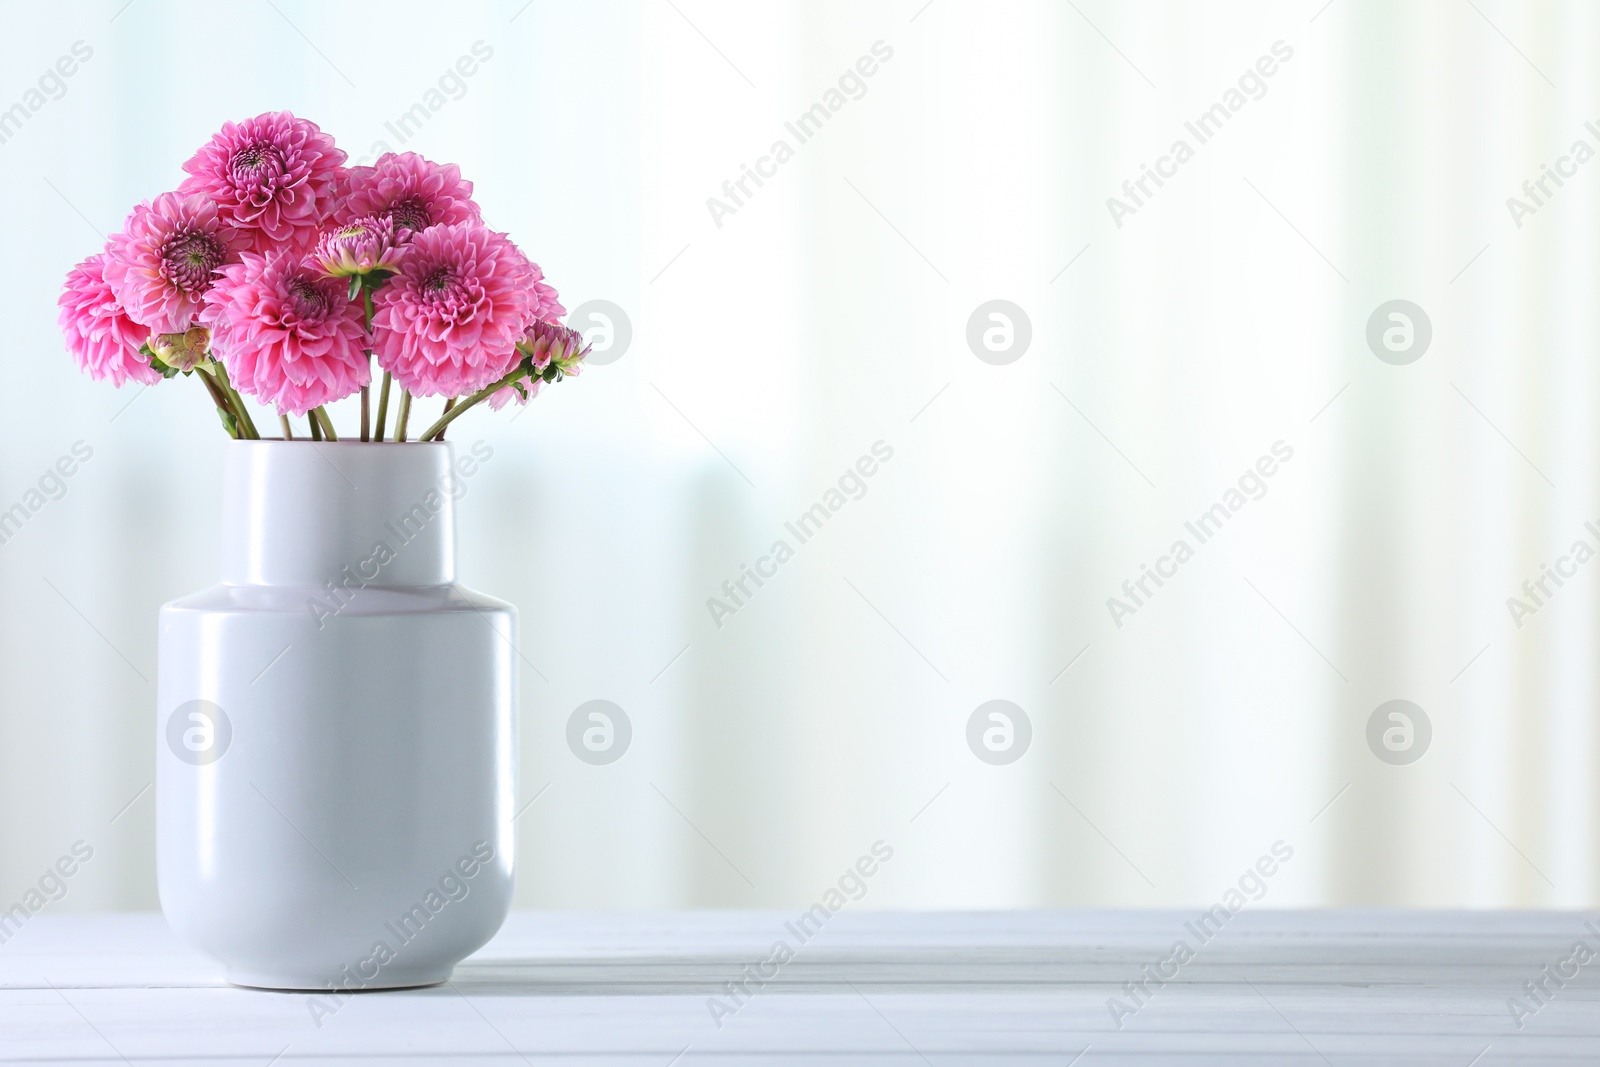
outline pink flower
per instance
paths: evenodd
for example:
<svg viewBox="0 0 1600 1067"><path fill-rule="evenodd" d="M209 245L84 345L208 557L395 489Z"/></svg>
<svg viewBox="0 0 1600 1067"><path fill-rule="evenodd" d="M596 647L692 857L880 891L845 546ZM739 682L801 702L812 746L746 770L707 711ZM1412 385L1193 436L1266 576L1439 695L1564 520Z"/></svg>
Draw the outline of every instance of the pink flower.
<svg viewBox="0 0 1600 1067"><path fill-rule="evenodd" d="M311 255L329 277L344 277L368 274L379 270L396 271L403 251L393 220L387 217L364 216L325 231ZM408 237L409 231L401 231Z"/></svg>
<svg viewBox="0 0 1600 1067"><path fill-rule="evenodd" d="M109 379L117 388L130 379L146 385L155 384L163 377L139 351L150 335L150 330L133 321L117 301L104 277L105 254L95 254L70 270L58 304L60 308L59 322L65 336L67 347L80 367L96 380Z"/></svg>
<svg viewBox="0 0 1600 1067"><path fill-rule="evenodd" d="M309 248L334 205L334 194L346 156L316 124L284 112L262 114L238 124L229 122L182 167L190 176L178 187L181 193L202 193L215 202L223 219L246 233L248 250L264 255L277 243Z"/></svg>
<svg viewBox="0 0 1600 1067"><path fill-rule="evenodd" d="M130 318L154 333L182 333L192 325L204 295L216 279L216 271L233 258L236 235L219 217L216 207L203 196L168 192L136 207L128 218L123 231L109 238L104 265L105 280Z"/></svg>
<svg viewBox="0 0 1600 1067"><path fill-rule="evenodd" d="M349 396L371 380L361 306L348 300L343 282L322 276L318 268L293 249L284 248L263 257L248 252L224 270L222 278L207 295L203 321L213 329L215 348L237 388L277 407L279 412L302 415L312 408Z"/></svg>
<svg viewBox="0 0 1600 1067"><path fill-rule="evenodd" d="M520 348L528 357L535 374L543 374L552 363L565 376L576 376L580 371L581 363L591 350L579 332L555 322L537 321L528 328L520 343Z"/></svg>
<svg viewBox="0 0 1600 1067"><path fill-rule="evenodd" d="M407 248L399 273L374 294L375 351L380 365L414 395L458 396L481 389L511 371L522 357L516 345L534 316L533 267L507 237L472 221L450 225L436 225L417 234Z"/></svg>
<svg viewBox="0 0 1600 1067"><path fill-rule="evenodd" d="M590 349L577 331L559 324L540 320L530 326L519 343L519 351L523 353L532 375L503 386L486 398L492 410L498 410L514 399L521 405L537 396L543 384L567 376L576 376Z"/></svg>
<svg viewBox="0 0 1600 1067"><path fill-rule="evenodd" d="M389 153L379 158L374 166L350 168L345 181L342 214L347 217L382 216L392 218L397 228L417 232L431 227L480 220L480 208L471 200L472 184L461 177L459 168L455 164L438 165L410 152L401 154Z"/></svg>

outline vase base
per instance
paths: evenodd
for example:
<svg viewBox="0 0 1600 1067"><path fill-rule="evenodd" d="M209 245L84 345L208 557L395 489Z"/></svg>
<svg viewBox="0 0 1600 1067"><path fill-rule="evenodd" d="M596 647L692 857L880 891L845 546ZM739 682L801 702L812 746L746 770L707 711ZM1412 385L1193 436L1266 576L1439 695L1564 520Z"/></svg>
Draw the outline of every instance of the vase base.
<svg viewBox="0 0 1600 1067"><path fill-rule="evenodd" d="M224 977L230 985L243 988L277 992L329 995L424 988L444 984L450 977L454 967L439 971L415 974L380 975L362 986L349 988L332 986L325 980L318 982L300 976L251 972L228 972Z"/></svg>

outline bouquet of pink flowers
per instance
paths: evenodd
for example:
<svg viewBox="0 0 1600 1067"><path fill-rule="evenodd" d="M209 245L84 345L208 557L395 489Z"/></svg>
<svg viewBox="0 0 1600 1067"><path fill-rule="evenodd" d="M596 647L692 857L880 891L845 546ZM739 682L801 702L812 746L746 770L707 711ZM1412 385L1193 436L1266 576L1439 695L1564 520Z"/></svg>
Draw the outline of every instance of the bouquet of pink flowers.
<svg viewBox="0 0 1600 1067"><path fill-rule="evenodd" d="M504 234L487 227L457 166L435 164L413 153L385 154L372 166L345 167L346 155L313 123L281 111L226 125L182 167L188 175L176 189L137 206L103 250L72 268L59 301L67 348L93 378L151 384L179 375L199 375L231 437L260 438L243 396L277 409L284 439L294 438L291 416L305 417L310 440L338 440L325 405L360 393L360 440L384 441L392 386L400 389L392 441L406 441L413 397L444 397L443 412L416 440L439 440L452 420L486 399L494 409L532 399L543 385L577 373L588 350L579 334L559 323L565 311L539 268ZM374 358L383 373L374 427L369 394Z"/></svg>

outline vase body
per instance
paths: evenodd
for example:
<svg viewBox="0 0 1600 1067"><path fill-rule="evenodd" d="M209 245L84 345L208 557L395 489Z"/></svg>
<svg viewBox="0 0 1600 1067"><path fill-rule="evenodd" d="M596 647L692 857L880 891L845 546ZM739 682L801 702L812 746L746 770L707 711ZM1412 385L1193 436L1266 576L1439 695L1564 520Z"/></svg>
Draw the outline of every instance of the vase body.
<svg viewBox="0 0 1600 1067"><path fill-rule="evenodd" d="M230 441L224 470L221 584L166 604L160 611L157 724L158 879L162 910L180 938L221 961L234 984L300 990L393 988L437 983L495 933L509 910L513 881L515 776L516 620L514 608L455 584L455 503L480 457L455 455L451 444L323 444L306 441Z"/></svg>

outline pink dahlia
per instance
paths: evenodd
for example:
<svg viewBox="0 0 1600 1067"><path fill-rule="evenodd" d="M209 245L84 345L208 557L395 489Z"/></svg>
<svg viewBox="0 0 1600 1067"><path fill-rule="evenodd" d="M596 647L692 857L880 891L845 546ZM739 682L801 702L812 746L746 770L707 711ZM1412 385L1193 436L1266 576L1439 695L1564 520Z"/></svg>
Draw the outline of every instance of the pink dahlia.
<svg viewBox="0 0 1600 1067"><path fill-rule="evenodd" d="M487 398L492 410L498 410L513 400L523 404L536 397L544 383L566 375L577 376L582 361L591 350L577 331L559 324L541 320L533 323L525 332L519 343L519 351L523 353L531 373L528 378L520 379L500 388Z"/></svg>
<svg viewBox="0 0 1600 1067"><path fill-rule="evenodd" d="M65 336L67 347L80 367L96 380L108 379L118 388L129 378L147 386L160 381L162 376L139 351L151 332L130 318L117 300L104 276L105 254L95 254L70 270L58 304L60 308L59 322Z"/></svg>
<svg viewBox="0 0 1600 1067"><path fill-rule="evenodd" d="M265 257L246 252L239 263L228 266L216 286L207 295L203 321L213 329L215 347L235 386L284 412L302 416L312 408L349 396L371 380L360 305L348 300L343 282L324 277L316 266L292 249L280 249Z"/></svg>
<svg viewBox="0 0 1600 1067"><path fill-rule="evenodd" d="M373 166L350 168L345 182L342 215L355 217L372 215L392 218L398 229L418 232L434 226L480 220L480 209L471 199L472 183L462 178L458 166L434 164L416 153L384 154Z"/></svg>
<svg viewBox="0 0 1600 1067"><path fill-rule="evenodd" d="M403 250L393 220L387 217L364 216L326 230L313 251L312 257L329 277L343 277L368 274L379 270L396 271Z"/></svg>
<svg viewBox="0 0 1600 1067"><path fill-rule="evenodd" d="M136 207L128 218L123 231L109 238L104 265L105 279L130 319L156 333L183 333L193 324L203 297L216 278L216 271L234 257L235 233L219 216L216 206L203 196L168 192Z"/></svg>
<svg viewBox="0 0 1600 1067"><path fill-rule="evenodd" d="M423 229L409 244L398 274L374 294L375 351L380 365L414 395L458 396L481 389L511 371L522 357L516 345L534 317L533 276L531 265L506 235L495 232L473 221Z"/></svg>
<svg viewBox="0 0 1600 1067"><path fill-rule="evenodd" d="M223 219L246 233L248 250L264 255L276 243L308 248L332 210L346 154L315 124L286 112L265 113L238 124L229 122L182 167L190 176L178 187L181 193L202 193L216 203Z"/></svg>
<svg viewBox="0 0 1600 1067"><path fill-rule="evenodd" d="M591 349L577 330L556 323L537 321L528 328L520 343L520 348L528 357L535 374L543 374L553 364L564 376L575 376L580 372L581 364Z"/></svg>

